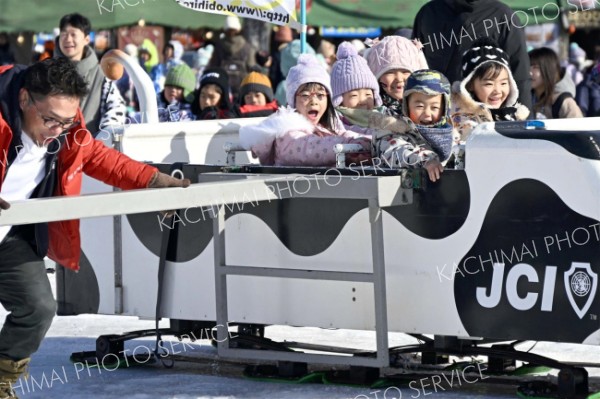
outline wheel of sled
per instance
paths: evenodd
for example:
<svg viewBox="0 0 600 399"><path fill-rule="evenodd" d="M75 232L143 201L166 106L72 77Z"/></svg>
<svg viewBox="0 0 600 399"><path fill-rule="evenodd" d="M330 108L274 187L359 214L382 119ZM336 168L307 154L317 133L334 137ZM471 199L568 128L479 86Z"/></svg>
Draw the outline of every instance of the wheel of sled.
<svg viewBox="0 0 600 399"><path fill-rule="evenodd" d="M96 341L96 355L99 360L103 359L109 355L116 355L117 357L123 353L124 349L124 342L119 335L104 335L98 337Z"/></svg>

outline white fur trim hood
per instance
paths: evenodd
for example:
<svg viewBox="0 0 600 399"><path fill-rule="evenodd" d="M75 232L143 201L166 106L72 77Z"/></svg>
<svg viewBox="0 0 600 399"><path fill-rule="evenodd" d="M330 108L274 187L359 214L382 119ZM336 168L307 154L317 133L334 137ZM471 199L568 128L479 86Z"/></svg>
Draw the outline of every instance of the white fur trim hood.
<svg viewBox="0 0 600 399"><path fill-rule="evenodd" d="M482 104L476 101L467 90L466 85L472 80L475 73L481 66L487 63L493 62L502 66L507 71L510 89L510 93L504 103L508 106L515 106L516 103L519 97L519 90L515 80L514 79L511 70L504 65L498 62L490 61L486 61L475 68L469 75L459 82L459 90L462 95L470 97L475 103ZM457 83L455 82L453 85Z"/></svg>
<svg viewBox="0 0 600 399"><path fill-rule="evenodd" d="M486 116L488 120L492 121L492 115L487 106L483 103L476 101L466 89L463 81L455 81L452 86L452 113L459 112L465 114L480 115L482 114ZM524 120L529 116L530 110L525 105L521 104L515 100L515 104L511 105L517 109L515 115L518 120Z"/></svg>
<svg viewBox="0 0 600 399"><path fill-rule="evenodd" d="M278 111L257 125L249 125L241 127L239 131L239 140L240 144L244 149L249 150L258 145L263 145L274 141L280 135L292 130L299 130L309 132L313 132L315 127L310 121L290 107L280 107Z"/></svg>

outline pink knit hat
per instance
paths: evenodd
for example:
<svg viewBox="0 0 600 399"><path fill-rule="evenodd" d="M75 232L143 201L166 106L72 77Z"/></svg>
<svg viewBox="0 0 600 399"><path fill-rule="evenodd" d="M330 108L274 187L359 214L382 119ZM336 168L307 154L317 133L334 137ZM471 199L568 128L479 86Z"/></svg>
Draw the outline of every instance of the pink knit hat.
<svg viewBox="0 0 600 399"><path fill-rule="evenodd" d="M366 51L365 57L369 67L377 79L390 70L403 69L412 73L417 70L429 68L422 49L422 44L417 40L410 40L400 36L391 35L380 40L370 41L371 48Z"/></svg>
<svg viewBox="0 0 600 399"><path fill-rule="evenodd" d="M324 67L313 54L301 54L296 65L290 69L286 79L286 97L288 105L295 108L295 101L296 93L301 86L306 83L318 83L325 87L330 97L332 97L332 92L330 84L330 76Z"/></svg>
<svg viewBox="0 0 600 399"><path fill-rule="evenodd" d="M334 106L338 106L343 102L342 95L347 92L359 89L372 89L376 106L380 106L382 103L379 92L379 85L375 77L369 68L365 59L359 55L354 46L349 42L344 42L339 45L337 53L337 60L334 64L331 73L331 83L333 95L332 101Z"/></svg>

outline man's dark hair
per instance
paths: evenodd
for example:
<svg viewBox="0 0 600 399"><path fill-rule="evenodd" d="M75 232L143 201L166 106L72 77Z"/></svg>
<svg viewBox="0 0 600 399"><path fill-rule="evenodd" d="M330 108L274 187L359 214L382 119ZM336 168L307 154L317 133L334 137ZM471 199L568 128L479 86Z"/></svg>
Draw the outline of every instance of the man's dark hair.
<svg viewBox="0 0 600 399"><path fill-rule="evenodd" d="M78 72L74 64L68 59L63 56L58 58L50 58L34 64L27 69L25 73L23 86L28 92L44 96L62 95L76 97L80 99L88 94L88 88L86 82Z"/></svg>
<svg viewBox="0 0 600 399"><path fill-rule="evenodd" d="M69 25L75 28L79 29L84 32L85 36L89 35L91 31L91 24L89 19L82 15L78 13L71 13L73 14L68 14L62 17L60 21L59 26L61 32L65 30L67 25Z"/></svg>

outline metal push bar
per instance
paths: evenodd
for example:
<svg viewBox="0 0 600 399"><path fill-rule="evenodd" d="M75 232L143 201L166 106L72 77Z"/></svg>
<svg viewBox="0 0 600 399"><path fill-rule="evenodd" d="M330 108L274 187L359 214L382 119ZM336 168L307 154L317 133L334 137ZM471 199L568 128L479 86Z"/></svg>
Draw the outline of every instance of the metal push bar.
<svg viewBox="0 0 600 399"><path fill-rule="evenodd" d="M111 193L29 200L11 203L11 209L0 212L0 225L14 225L147 212L196 207L216 207L213 220L214 258L216 293L216 311L217 325L228 325L227 276L231 275L343 281L367 282L374 284L375 321L377 356L373 357L315 354L230 348L227 339L227 332L218 329L218 356L259 360L269 360L376 367L385 367L389 365L386 289L382 212L382 207L412 204L412 188L405 186L404 176L364 176L360 177L311 175L264 175L233 173L206 173L199 176L201 183L193 184L186 188L172 188L133 190ZM372 251L373 273L365 273L313 270L306 270L227 265L225 254L225 209L223 205L236 203L246 195L256 201L266 201L295 198L363 199L368 201Z"/></svg>

